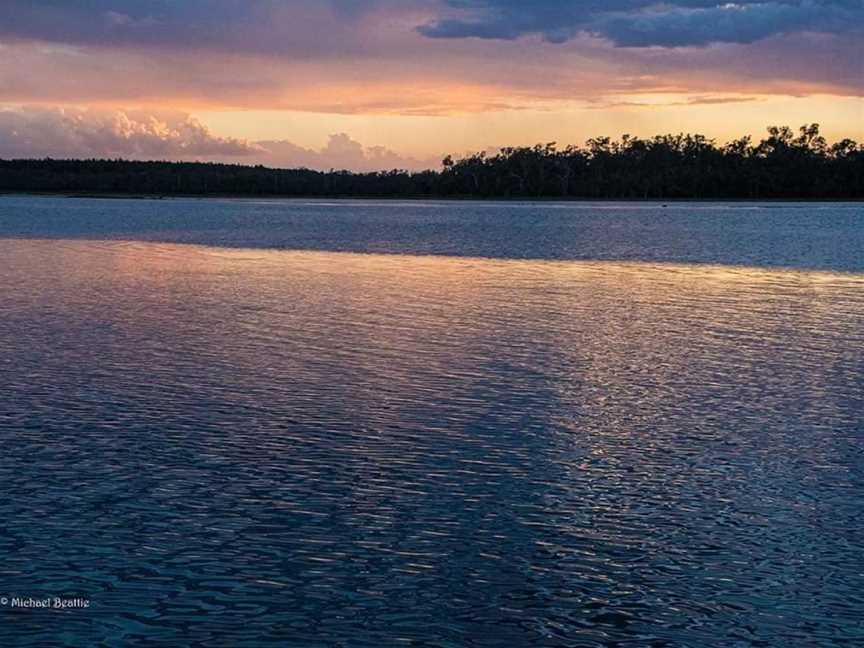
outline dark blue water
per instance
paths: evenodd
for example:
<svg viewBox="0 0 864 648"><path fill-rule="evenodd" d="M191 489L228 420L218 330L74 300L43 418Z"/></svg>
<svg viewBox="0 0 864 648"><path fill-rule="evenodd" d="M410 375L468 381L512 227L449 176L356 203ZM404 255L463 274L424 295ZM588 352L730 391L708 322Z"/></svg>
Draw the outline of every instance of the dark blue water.
<svg viewBox="0 0 864 648"><path fill-rule="evenodd" d="M502 646L855 646L864 644L864 209L854 205L621 205L262 203L235 201L112 201L0 197L0 471L0 646ZM20 603L55 598L88 602L88 607L33 609Z"/></svg>
<svg viewBox="0 0 864 648"><path fill-rule="evenodd" d="M430 202L195 200L109 200L0 196L0 237L118 239L239 247L496 258L701 263L766 267L780 266L837 270L864 271L864 203L572 203Z"/></svg>

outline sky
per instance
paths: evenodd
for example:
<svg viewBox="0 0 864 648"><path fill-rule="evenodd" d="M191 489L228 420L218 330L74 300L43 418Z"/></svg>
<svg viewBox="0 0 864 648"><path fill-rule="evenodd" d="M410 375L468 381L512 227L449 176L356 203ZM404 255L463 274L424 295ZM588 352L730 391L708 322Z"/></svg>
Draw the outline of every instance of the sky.
<svg viewBox="0 0 864 648"><path fill-rule="evenodd" d="M0 5L0 157L119 157L137 159L211 160L277 166L364 170L436 168L444 155L539 143L580 144L590 137L693 132L724 141L746 134L760 136L767 126L819 122L828 139L864 139L864 0L742 0L732 3L703 0L79 0L1 0Z"/></svg>

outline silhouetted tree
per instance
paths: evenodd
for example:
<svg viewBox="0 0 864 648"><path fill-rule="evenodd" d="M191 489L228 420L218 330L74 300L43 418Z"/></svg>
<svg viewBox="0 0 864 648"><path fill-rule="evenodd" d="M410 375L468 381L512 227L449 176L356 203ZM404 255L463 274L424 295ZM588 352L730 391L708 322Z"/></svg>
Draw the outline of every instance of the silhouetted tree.
<svg viewBox="0 0 864 648"><path fill-rule="evenodd" d="M440 170L414 172L395 170L367 173L332 170L328 172L208 163L145 162L117 160L0 160L0 191L102 194L191 195L408 197L657 199L678 198L714 199L729 198L763 199L770 198L864 199L864 148L848 138L829 146L816 124L806 124L796 133L787 127L770 126L766 137L755 143L745 136L721 146L700 134L668 134L646 139L625 135L617 142L608 137L591 138L584 147L570 146L560 150L554 142L528 147L507 147L492 155L482 152L456 159L447 155Z"/></svg>

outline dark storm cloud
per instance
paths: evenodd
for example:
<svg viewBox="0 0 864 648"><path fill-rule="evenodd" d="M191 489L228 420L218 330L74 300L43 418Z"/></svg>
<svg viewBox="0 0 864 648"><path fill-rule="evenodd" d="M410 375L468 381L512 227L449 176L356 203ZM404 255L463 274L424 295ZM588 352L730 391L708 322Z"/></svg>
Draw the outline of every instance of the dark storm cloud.
<svg viewBox="0 0 864 648"><path fill-rule="evenodd" d="M772 36L797 32L848 33L860 32L864 26L864 5L861 0L743 0L728 3L702 0L668 0L662 3L651 0L611 0L607 2L592 0L544 0L529 2L518 0L447 0L446 4L460 15L438 20L419 27L423 35L434 38L459 38L514 39L525 35L538 34L551 43L566 41L583 32L605 38L622 47L662 47L701 46L713 43L750 43Z"/></svg>
<svg viewBox="0 0 864 648"><path fill-rule="evenodd" d="M540 35L549 42L564 42L581 33L593 34L622 47L663 47L698 46L714 43L749 43L775 35L808 31L839 34L860 32L864 23L863 0L742 0L728 3L716 0L422 0L184 0L5 0L0 5L0 37L107 46L150 46L215 49L224 51L321 56L343 54L364 42L354 24L376 10L389 18L419 9L436 18L416 28L424 37L436 38L516 39L526 35Z"/></svg>
<svg viewBox="0 0 864 648"><path fill-rule="evenodd" d="M81 45L110 46L155 46L182 49L197 48L254 53L281 53L314 54L325 48L338 52L353 23L375 8L385 5L388 0L324 0L317 2L294 0L1 0L0 5L0 38L34 40Z"/></svg>

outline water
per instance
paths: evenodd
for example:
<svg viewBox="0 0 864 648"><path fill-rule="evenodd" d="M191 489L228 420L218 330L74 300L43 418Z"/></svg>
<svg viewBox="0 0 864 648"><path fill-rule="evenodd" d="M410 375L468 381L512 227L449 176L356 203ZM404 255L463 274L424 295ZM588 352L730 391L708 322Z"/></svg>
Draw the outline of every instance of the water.
<svg viewBox="0 0 864 648"><path fill-rule="evenodd" d="M0 609L0 643L5 646L167 645L341 647L438 646L852 646L864 643L864 226L862 206L640 205L326 203L219 201L111 201L0 197L0 484L0 596L87 598L88 609Z"/></svg>
<svg viewBox="0 0 864 648"><path fill-rule="evenodd" d="M68 239L107 239L200 244L229 247L520 259L667 262L864 271L864 204L696 203L639 203L363 202L215 200L110 200L9 197L0 197L0 237Z"/></svg>

